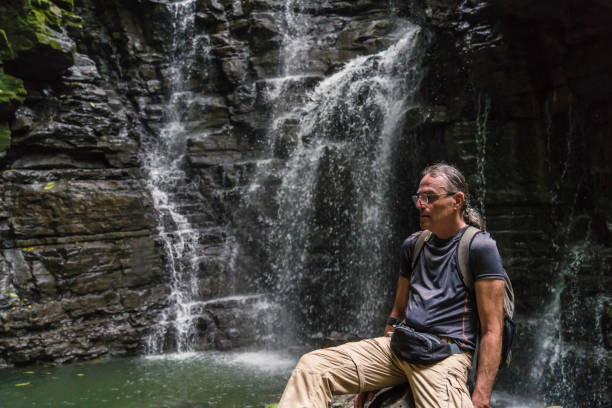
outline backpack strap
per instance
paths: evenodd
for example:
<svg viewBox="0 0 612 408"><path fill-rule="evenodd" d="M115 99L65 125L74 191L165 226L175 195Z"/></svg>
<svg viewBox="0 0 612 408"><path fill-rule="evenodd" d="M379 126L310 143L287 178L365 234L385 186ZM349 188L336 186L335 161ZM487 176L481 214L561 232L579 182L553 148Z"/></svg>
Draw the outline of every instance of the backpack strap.
<svg viewBox="0 0 612 408"><path fill-rule="evenodd" d="M458 262L457 266L464 284L470 293L474 294L474 281L473 276L470 270L469 261L469 252L471 243L477 233L481 232L481 230L473 226L468 226L460 239L457 252Z"/></svg>
<svg viewBox="0 0 612 408"><path fill-rule="evenodd" d="M419 236L416 243L412 253L411 270L414 270L415 264L416 266L417 259L424 245L430 238L432 234L431 231L427 230L423 230L421 234Z"/></svg>
<svg viewBox="0 0 612 408"><path fill-rule="evenodd" d="M468 226L460 239L457 252L457 267L460 276L469 293L474 295L474 280L469 265L469 253L471 243L477 233L481 232L481 230L472 226ZM477 329L475 349L473 355L473 363L466 382L471 395L473 393L477 377L479 350L480 342L479 321L477 324Z"/></svg>

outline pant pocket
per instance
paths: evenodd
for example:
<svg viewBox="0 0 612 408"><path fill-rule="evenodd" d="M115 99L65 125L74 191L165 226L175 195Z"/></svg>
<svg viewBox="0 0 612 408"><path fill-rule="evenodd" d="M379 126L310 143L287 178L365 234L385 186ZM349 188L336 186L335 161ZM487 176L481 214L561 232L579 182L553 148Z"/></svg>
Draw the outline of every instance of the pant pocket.
<svg viewBox="0 0 612 408"><path fill-rule="evenodd" d="M446 386L447 397L446 402L448 408L473 408L470 395L466 384L462 374L451 369L448 374Z"/></svg>

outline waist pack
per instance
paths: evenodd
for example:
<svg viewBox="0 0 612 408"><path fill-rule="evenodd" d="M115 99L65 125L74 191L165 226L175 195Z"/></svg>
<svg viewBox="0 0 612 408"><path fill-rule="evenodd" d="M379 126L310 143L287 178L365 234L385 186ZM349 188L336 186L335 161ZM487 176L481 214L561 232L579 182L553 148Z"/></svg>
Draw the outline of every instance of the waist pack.
<svg viewBox="0 0 612 408"><path fill-rule="evenodd" d="M412 328L403 324L394 325L395 330L392 335L390 344L392 352L405 361L416 364L432 364L448 357L453 354L461 353L462 352L456 343L448 344L435 335L427 333L419 332Z"/></svg>

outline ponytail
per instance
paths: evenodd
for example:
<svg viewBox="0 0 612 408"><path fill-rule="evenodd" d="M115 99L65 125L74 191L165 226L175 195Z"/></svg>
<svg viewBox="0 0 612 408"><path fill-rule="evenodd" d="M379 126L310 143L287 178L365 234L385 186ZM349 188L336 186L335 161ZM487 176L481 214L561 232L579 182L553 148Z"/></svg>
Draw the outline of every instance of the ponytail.
<svg viewBox="0 0 612 408"><path fill-rule="evenodd" d="M471 225L481 230L485 230L486 226L484 221L479 211L474 208L468 203L464 203L463 209L462 213L464 221L469 225Z"/></svg>

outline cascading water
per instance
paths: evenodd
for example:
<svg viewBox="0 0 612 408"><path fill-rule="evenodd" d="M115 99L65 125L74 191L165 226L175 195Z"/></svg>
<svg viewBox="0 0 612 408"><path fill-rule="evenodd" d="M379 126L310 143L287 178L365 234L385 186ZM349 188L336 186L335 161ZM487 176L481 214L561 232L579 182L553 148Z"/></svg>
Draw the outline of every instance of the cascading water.
<svg viewBox="0 0 612 408"><path fill-rule="evenodd" d="M421 80L420 64L419 29L403 21L395 43L381 53L352 59L337 73L317 84L314 90L302 96L307 100L288 109L282 98L290 98L287 85L309 69L300 62L307 51L296 42L308 43L304 29L293 31L285 36L285 44L299 50L303 57L297 57L293 49L283 65L284 77L275 80L276 85L268 95L281 109L275 110L268 135L270 147L276 146L288 134L282 132L288 120L294 121L294 144L287 148L287 161L281 170L265 161L249 192L254 194L271 172L279 179L275 200L278 210L268 222L271 226L268 242L272 270L266 282L292 311L291 331L309 335L336 330L356 332L363 335L371 335L380 329L381 307L386 304L383 294L390 291L389 282L396 274L391 269L390 255L397 251L397 242L393 242L389 197L391 156L405 113L413 103L413 96ZM295 17L292 7L286 22L299 21L304 25L305 17Z"/></svg>
<svg viewBox="0 0 612 408"><path fill-rule="evenodd" d="M566 346L562 337L561 330L563 311L561 297L566 288L568 278L575 277L584 264L588 259L587 251L591 243L587 240L579 245L568 248L567 261L561 266L557 279L553 284L552 292L553 297L543 314L538 336L543 339L535 354L536 358L529 374L531 380L542 388L547 379L544 374L548 371L553 370L565 357ZM548 391L550 397L560 399L561 395L567 393L573 382L568 380L568 373L561 371L554 383L555 392Z"/></svg>
<svg viewBox="0 0 612 408"><path fill-rule="evenodd" d="M592 240L592 220L584 216L579 216L568 221L567 230L574 229L585 230L584 240L562 245L557 251L557 257L560 261L556 266L557 278L552 284L552 298L543 314L538 317L538 326L537 337L541 340L533 353L532 364L528 372L531 392L535 393L547 403L569 407L580 406L604 407L609 405L609 397L606 392L609 385L609 371L606 367L609 353L606 349L605 327L602 327L602 319L608 313L607 308L611 300L609 295L603 294L584 296L590 291L587 276L595 269L609 271L610 265L603 262L606 250L597 247Z"/></svg>
<svg viewBox="0 0 612 408"><path fill-rule="evenodd" d="M304 0L287 0L284 7L284 29L280 30L282 34L282 41L281 45L282 49L280 54L281 58L279 64L282 78L285 78L291 75L303 73L308 61L308 56L311 46L312 40L309 36L309 31L311 27L310 16L303 12L304 4Z"/></svg>
<svg viewBox="0 0 612 408"><path fill-rule="evenodd" d="M477 193L477 198L480 207L479 210L485 222L486 222L485 200L486 198L486 184L487 184L485 167L486 163L487 126L487 123L491 105L491 98L487 95L483 97L479 93L478 102L478 111L476 119L476 126L477 126L475 138L477 155L476 160L477 174L477 183L476 187Z"/></svg>
<svg viewBox="0 0 612 408"><path fill-rule="evenodd" d="M168 91L168 100L164 107L162 123L157 134L144 139L141 159L147 187L153 199L153 203L158 215L158 233L165 251L167 268L171 274L171 293L169 299L169 306L162 314L160 323L148 340L147 353L159 353L167 347L176 348L178 352L190 351L196 334L193 322L196 316L198 297L197 269L202 250L199 244L200 232L190 222L187 216L182 213L180 196L187 191L196 189L190 187L190 182L184 170L185 164L186 140L182 137L185 127L182 117L194 95L188 88L190 72L197 53L207 53L206 37L196 35L194 25L196 0L187 0L167 3L171 20L170 33L172 40L169 60L164 70ZM168 333L175 337L175 346L166 344Z"/></svg>

